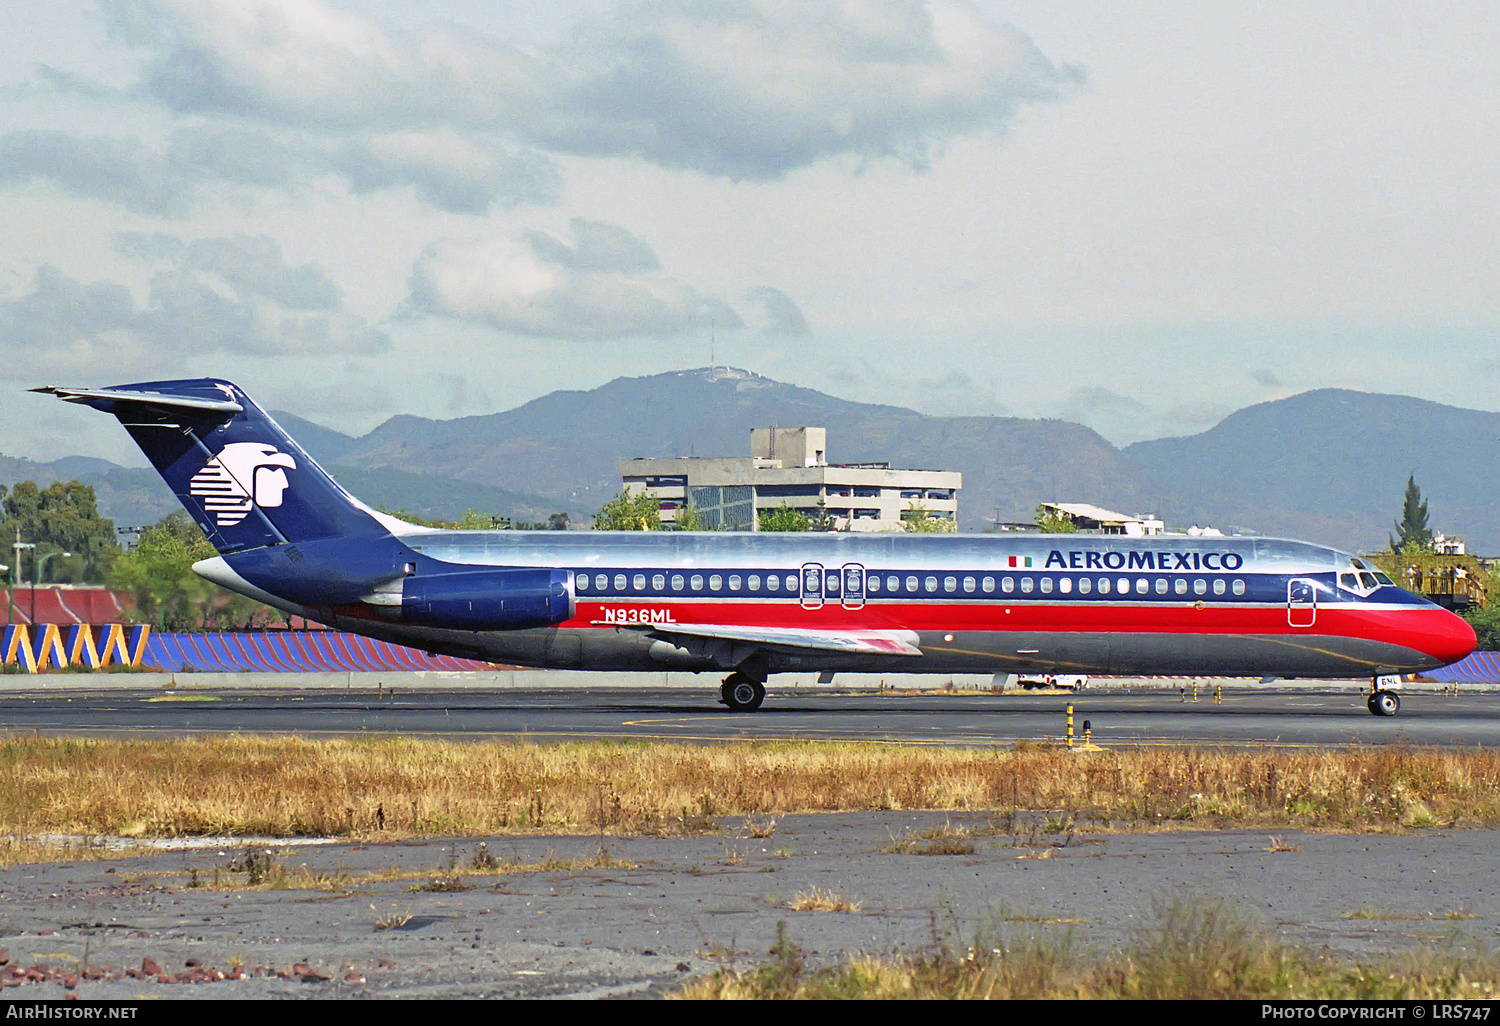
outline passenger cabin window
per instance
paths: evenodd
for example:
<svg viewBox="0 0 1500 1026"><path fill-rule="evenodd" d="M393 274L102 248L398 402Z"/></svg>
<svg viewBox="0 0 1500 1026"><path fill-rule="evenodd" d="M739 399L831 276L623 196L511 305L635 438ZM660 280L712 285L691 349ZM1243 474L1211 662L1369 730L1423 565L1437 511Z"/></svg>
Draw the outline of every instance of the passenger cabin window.
<svg viewBox="0 0 1500 1026"><path fill-rule="evenodd" d="M660 592L665 590L666 582L666 577L662 574L655 574L652 579L652 584L653 590Z"/></svg>
<svg viewBox="0 0 1500 1026"><path fill-rule="evenodd" d="M683 575L677 574L671 578L671 586L673 591L681 591L684 589L685 581Z"/></svg>
<svg viewBox="0 0 1500 1026"><path fill-rule="evenodd" d="M690 580L690 586L692 591L701 591L703 587L703 576L694 574Z"/></svg>
<svg viewBox="0 0 1500 1026"><path fill-rule="evenodd" d="M644 574L635 574L633 580L633 586L636 591L644 591L646 587L646 578Z"/></svg>
<svg viewBox="0 0 1500 1026"><path fill-rule="evenodd" d="M614 578L614 588L617 593L623 593L627 588L627 582L626 575L622 574L617 574Z"/></svg>
<svg viewBox="0 0 1500 1026"><path fill-rule="evenodd" d="M750 575L747 580L747 587L752 591L759 591L761 584L761 578L757 575Z"/></svg>

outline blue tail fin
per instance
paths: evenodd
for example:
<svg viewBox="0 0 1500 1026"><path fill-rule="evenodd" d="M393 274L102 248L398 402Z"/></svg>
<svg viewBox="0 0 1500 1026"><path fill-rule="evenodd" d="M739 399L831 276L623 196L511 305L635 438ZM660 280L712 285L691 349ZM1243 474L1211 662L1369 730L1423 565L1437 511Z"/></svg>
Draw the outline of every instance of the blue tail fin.
<svg viewBox="0 0 1500 1026"><path fill-rule="evenodd" d="M34 390L110 413L117 417L221 555L276 544L342 536L388 533L372 512L344 491L260 408L231 382L208 378L121 385L103 389L74 389L51 386Z"/></svg>

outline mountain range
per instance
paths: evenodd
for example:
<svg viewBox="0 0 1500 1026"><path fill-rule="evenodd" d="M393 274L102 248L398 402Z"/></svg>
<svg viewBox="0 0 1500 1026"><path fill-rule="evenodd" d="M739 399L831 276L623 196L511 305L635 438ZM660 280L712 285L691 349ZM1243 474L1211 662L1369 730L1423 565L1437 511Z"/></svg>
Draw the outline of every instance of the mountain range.
<svg viewBox="0 0 1500 1026"><path fill-rule="evenodd" d="M981 530L994 521L1027 520L1042 501L1090 502L1128 513L1155 512L1172 527L1199 525L1302 538L1364 552L1384 546L1411 475L1429 500L1434 529L1466 536L1472 552L1500 552L1500 414L1456 408L1414 398L1325 389L1243 408L1204 433L1116 447L1087 427L1062 420L1003 417L939 417L897 407L854 402L738 370L715 368L619 379L589 391L557 391L506 412L447 420L397 415L362 437L347 436L286 412L273 415L344 487L372 504L428 516L457 517L470 508L529 521L566 511L577 525L620 489L618 460L634 456L747 456L753 426L826 426L830 462L888 461L895 467L959 470L965 475L960 502L962 530ZM102 511L122 525L150 523L177 506L155 473L76 456L45 464L0 456L0 483L78 478L96 486Z"/></svg>

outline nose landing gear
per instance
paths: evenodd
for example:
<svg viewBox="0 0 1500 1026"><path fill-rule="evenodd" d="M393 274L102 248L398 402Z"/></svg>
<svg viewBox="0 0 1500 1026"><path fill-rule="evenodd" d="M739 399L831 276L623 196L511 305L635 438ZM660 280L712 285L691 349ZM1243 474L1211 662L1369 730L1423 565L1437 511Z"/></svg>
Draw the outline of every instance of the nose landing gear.
<svg viewBox="0 0 1500 1026"><path fill-rule="evenodd" d="M748 712L757 710L765 699L765 691L764 682L753 679L741 671L735 671L725 678L721 687L721 702L734 712Z"/></svg>
<svg viewBox="0 0 1500 1026"><path fill-rule="evenodd" d="M1367 700L1367 707L1373 715L1388 717L1397 715L1400 708L1400 696L1394 689L1400 685L1400 676L1384 675L1375 677L1372 683L1372 690Z"/></svg>

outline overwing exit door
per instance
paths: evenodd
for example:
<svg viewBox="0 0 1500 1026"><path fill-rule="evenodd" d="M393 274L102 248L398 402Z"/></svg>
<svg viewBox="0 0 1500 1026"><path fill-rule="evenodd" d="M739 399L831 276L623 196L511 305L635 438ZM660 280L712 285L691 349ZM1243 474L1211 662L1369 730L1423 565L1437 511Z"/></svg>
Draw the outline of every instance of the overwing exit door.
<svg viewBox="0 0 1500 1026"><path fill-rule="evenodd" d="M842 604L845 609L861 609L865 601L865 570L861 563L846 563L842 568Z"/></svg>
<svg viewBox="0 0 1500 1026"><path fill-rule="evenodd" d="M800 577L801 604L804 609L817 609L822 607L824 600L824 575L822 563L809 562L802 566Z"/></svg>

